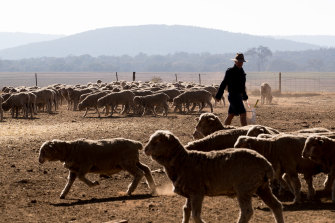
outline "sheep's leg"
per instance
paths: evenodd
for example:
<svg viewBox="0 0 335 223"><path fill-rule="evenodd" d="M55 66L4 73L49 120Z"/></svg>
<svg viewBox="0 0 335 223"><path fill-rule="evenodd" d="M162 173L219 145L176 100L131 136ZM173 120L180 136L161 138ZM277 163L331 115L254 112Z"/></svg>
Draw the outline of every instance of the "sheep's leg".
<svg viewBox="0 0 335 223"><path fill-rule="evenodd" d="M294 190L294 195L295 197L293 202L296 203L300 203L301 201L301 184L299 179L297 173L287 173L287 176L291 183Z"/></svg>
<svg viewBox="0 0 335 223"><path fill-rule="evenodd" d="M327 177L324 183L324 191L330 192L332 190L332 186L333 182L335 179L334 174L334 170L330 170L330 172L329 172Z"/></svg>
<svg viewBox="0 0 335 223"><path fill-rule="evenodd" d="M195 104L194 102L191 108L191 112L193 112L196 106L196 102ZM188 108L188 103L187 106ZM189 113L189 110L188 111Z"/></svg>
<svg viewBox="0 0 335 223"><path fill-rule="evenodd" d="M156 115L157 117L157 114L155 110L156 108L154 106L150 106L152 111L155 117Z"/></svg>
<svg viewBox="0 0 335 223"><path fill-rule="evenodd" d="M282 205L278 199L273 195L268 185L265 185L259 188L258 189L256 193L271 210L274 216L277 223L284 223Z"/></svg>
<svg viewBox="0 0 335 223"><path fill-rule="evenodd" d="M165 116L167 116L169 107L167 103L164 105Z"/></svg>
<svg viewBox="0 0 335 223"><path fill-rule="evenodd" d="M141 116L144 116L146 112L147 108L148 107L144 106L143 113L142 112Z"/></svg>
<svg viewBox="0 0 335 223"><path fill-rule="evenodd" d="M185 205L183 207L183 218L182 223L188 223L190 219L191 209L191 202L189 198L187 198L186 201Z"/></svg>
<svg viewBox="0 0 335 223"><path fill-rule="evenodd" d="M130 174L134 176L134 178L132 182L128 187L128 189L126 193L129 195L131 195L131 194L136 188L138 184L142 178L144 174L142 170L141 170L135 166L133 167L124 168L130 173Z"/></svg>
<svg viewBox="0 0 335 223"><path fill-rule="evenodd" d="M64 199L66 195L67 195L69 191L77 176L76 173L70 171L67 179L67 183L64 188L62 192L61 191L60 199Z"/></svg>
<svg viewBox="0 0 335 223"><path fill-rule="evenodd" d="M97 107L96 105L95 107L96 111L98 114L99 119L100 117L100 113L98 108Z"/></svg>
<svg viewBox="0 0 335 223"><path fill-rule="evenodd" d="M211 102L209 101L207 101L207 103L209 106L211 110L212 113L213 111L213 106Z"/></svg>
<svg viewBox="0 0 335 223"><path fill-rule="evenodd" d="M313 186L313 180L312 176L308 175L304 175L304 178L308 186L308 196L307 196L309 200L313 200L315 196L315 190Z"/></svg>
<svg viewBox="0 0 335 223"><path fill-rule="evenodd" d="M281 181L281 185L284 189L284 186L287 186L290 192L293 194L295 193L294 190L294 186L292 186L292 184L291 180L287 174L285 173L282 177L280 183Z"/></svg>
<svg viewBox="0 0 335 223"><path fill-rule="evenodd" d="M237 197L240 209L240 213L238 221L238 223L248 223L251 218L253 214L252 203L251 196L248 194L238 194Z"/></svg>
<svg viewBox="0 0 335 223"><path fill-rule="evenodd" d="M88 107L87 107L85 112L83 116L84 117L86 117L88 111Z"/></svg>
<svg viewBox="0 0 335 223"><path fill-rule="evenodd" d="M93 182L86 178L84 174L78 174L78 179L82 181L90 187L96 186L100 184L98 183L100 182L96 181Z"/></svg>
<svg viewBox="0 0 335 223"><path fill-rule="evenodd" d="M189 199L190 199L191 207L192 212L191 210L192 217L195 223L205 223L201 218L201 214L202 204L204 197L203 195L191 195Z"/></svg>
<svg viewBox="0 0 335 223"><path fill-rule="evenodd" d="M152 176L151 171L149 167L139 162L135 165L137 165L137 167L143 171L148 185L152 191L152 194L156 195L157 194L156 187L154 180Z"/></svg>
<svg viewBox="0 0 335 223"><path fill-rule="evenodd" d="M198 104L199 108L198 113L200 113L204 107L205 106L203 102L202 102Z"/></svg>

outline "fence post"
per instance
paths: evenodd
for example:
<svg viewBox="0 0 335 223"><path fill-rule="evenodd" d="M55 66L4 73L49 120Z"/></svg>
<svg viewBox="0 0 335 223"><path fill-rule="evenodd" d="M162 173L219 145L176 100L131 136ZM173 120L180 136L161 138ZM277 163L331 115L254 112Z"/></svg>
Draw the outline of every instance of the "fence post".
<svg viewBox="0 0 335 223"><path fill-rule="evenodd" d="M279 94L281 94L281 72L279 72Z"/></svg>
<svg viewBox="0 0 335 223"><path fill-rule="evenodd" d="M133 72L133 81L135 81L135 73L137 72Z"/></svg>
<svg viewBox="0 0 335 223"><path fill-rule="evenodd" d="M199 72L199 84L201 84L201 74Z"/></svg>
<svg viewBox="0 0 335 223"><path fill-rule="evenodd" d="M175 74L175 81L178 82L177 74Z"/></svg>
<svg viewBox="0 0 335 223"><path fill-rule="evenodd" d="M37 73L35 73L35 86L37 86Z"/></svg>
<svg viewBox="0 0 335 223"><path fill-rule="evenodd" d="M118 75L116 71L116 79L118 82Z"/></svg>

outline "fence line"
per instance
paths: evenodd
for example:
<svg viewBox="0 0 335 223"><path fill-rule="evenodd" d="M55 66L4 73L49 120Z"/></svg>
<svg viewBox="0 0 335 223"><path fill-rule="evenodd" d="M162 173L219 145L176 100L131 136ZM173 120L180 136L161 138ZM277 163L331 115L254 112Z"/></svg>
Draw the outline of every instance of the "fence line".
<svg viewBox="0 0 335 223"><path fill-rule="evenodd" d="M195 83L200 83L206 85L219 85L223 79L224 75L224 72L116 72L47 72L33 73L21 72L2 72L0 75L0 88L7 86L11 86L15 87L22 86L35 86L38 82L38 87L46 86L57 83L74 85L79 84L96 83L97 79L107 83L118 80L131 81L135 78L136 81L141 81L160 80L164 82L172 82L179 81ZM296 73L290 72L292 73L282 73L281 78L281 92L335 92L335 72L329 73L318 73L314 72ZM246 85L248 90L252 90L259 89L261 84L265 82L269 83L273 90L279 90L279 73L273 73L271 74L263 72L258 73L254 72L247 73L247 81Z"/></svg>

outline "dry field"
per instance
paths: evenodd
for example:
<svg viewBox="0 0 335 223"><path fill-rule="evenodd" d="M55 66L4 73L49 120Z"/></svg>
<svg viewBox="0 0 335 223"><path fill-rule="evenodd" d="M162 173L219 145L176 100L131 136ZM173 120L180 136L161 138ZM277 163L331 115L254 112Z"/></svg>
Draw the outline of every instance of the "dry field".
<svg viewBox="0 0 335 223"><path fill-rule="evenodd" d="M159 129L166 129L172 131L185 144L192 140L192 132L196 123L195 119L199 114L182 115L171 112L167 117L154 117L150 116L140 117L121 116L117 114L113 117L104 117L100 119L92 112L88 114L88 118L81 118L83 112L66 111L65 104L54 114L39 113L34 120L20 119L13 119L5 112L5 121L0 123L0 162L2 169L0 173L0 222L104 222L124 219L130 222L148 223L153 222L158 223L181 222L182 216L182 209L185 199L171 192L172 186L158 164L147 157L141 152L141 161L150 166L153 172L153 176L159 187L159 196L149 196L149 190L143 180L135 191L134 196L125 196L124 192L131 181L131 176L124 172L114 175L110 179L101 178L97 175L87 175L91 180L99 180L100 185L90 189L83 183L77 180L64 201L58 198L66 182L67 172L60 162L47 162L42 165L38 164L38 152L41 145L45 140L58 139L69 140L80 138L100 139L104 138L123 137L141 141L145 144L153 132ZM257 111L257 123L273 127L281 131L290 131L310 127L325 127L335 131L335 94L307 94L303 95L286 95L274 98L272 105L258 106ZM330 199L330 195L323 195L318 192L318 201L299 204L292 204L293 197L289 195L280 198L284 206L284 217L287 222L335 222L335 206ZM208 222L233 222L237 219L239 210L236 199L225 197L206 197L203 204L202 215L203 219ZM253 200L254 214L250 222L274 222L271 213L265 204L255 196ZM314 184L318 191L323 188L324 175L320 174L314 178ZM226 114L227 108L220 105L213 110L223 121ZM256 100L257 96L250 96L249 100L252 105ZM307 193L306 184L302 181L304 195ZM237 117L232 124L239 125Z"/></svg>

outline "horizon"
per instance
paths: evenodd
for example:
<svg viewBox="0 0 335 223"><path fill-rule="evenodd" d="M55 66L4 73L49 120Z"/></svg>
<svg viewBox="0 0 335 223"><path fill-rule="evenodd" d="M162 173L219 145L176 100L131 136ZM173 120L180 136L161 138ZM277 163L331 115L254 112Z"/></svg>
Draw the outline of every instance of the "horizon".
<svg viewBox="0 0 335 223"><path fill-rule="evenodd" d="M0 32L44 34L49 35L63 35L67 36L101 28L129 26L154 25L179 25L213 29L235 33L263 36L293 36L300 35L335 36L335 30L329 28L328 21L335 21L335 15L332 11L335 7L335 1L329 0L309 1L297 1L285 0L277 1L257 0L253 1L241 0L237 3L232 1L213 0L209 1L192 0L162 2L153 0L144 0L139 2L134 0L115 1L103 0L96 1L90 0L73 0L69 1L63 0L55 1L35 0L28 1L13 0L3 2L2 7L3 11L0 15L1 20L7 22L0 25Z"/></svg>

